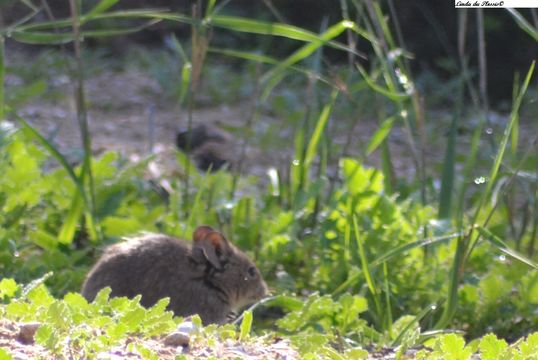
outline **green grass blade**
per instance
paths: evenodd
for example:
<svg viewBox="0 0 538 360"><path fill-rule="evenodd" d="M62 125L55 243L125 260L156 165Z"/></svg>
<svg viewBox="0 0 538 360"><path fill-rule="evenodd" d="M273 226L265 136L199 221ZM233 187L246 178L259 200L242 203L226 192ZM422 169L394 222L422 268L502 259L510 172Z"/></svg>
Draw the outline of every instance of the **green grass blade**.
<svg viewBox="0 0 538 360"><path fill-rule="evenodd" d="M227 49L211 47L207 50L213 53L225 55L256 62L274 65L277 65L280 61L267 55L254 52L250 52L233 49Z"/></svg>
<svg viewBox="0 0 538 360"><path fill-rule="evenodd" d="M385 295L385 325L388 333L391 334L392 332L392 328L393 320L391 304L390 298L391 298L388 269L388 265L385 261L383 264L383 268L384 286L383 284Z"/></svg>
<svg viewBox="0 0 538 360"><path fill-rule="evenodd" d="M79 191L83 196L84 203L88 204L83 185L81 181L72 168L65 157L48 141L33 127L22 118L16 114L13 114L17 120L23 127L23 129L40 143L60 164L65 170Z"/></svg>
<svg viewBox="0 0 538 360"><path fill-rule="evenodd" d="M383 88L375 83L375 82L359 64L356 64L356 66L361 75L371 89L377 92L391 100L395 102L401 102L408 99L409 95L407 94Z"/></svg>
<svg viewBox="0 0 538 360"><path fill-rule="evenodd" d="M17 41L29 44L62 44L72 42L74 38L72 33L42 32L20 31L13 31L12 36ZM126 28L101 30L85 31L81 31L81 36L85 38L98 38L109 37L128 34L135 33L154 24L161 20L151 20L139 26Z"/></svg>
<svg viewBox="0 0 538 360"><path fill-rule="evenodd" d="M485 121L483 117L473 132L469 149L470 149L464 166L463 173L463 180L460 184L458 192L457 215L458 229L463 222L464 213L465 205L465 196L468 184L471 182L472 173L475 167L478 153L480 146L480 141Z"/></svg>
<svg viewBox="0 0 538 360"><path fill-rule="evenodd" d="M179 97L179 102L182 106L189 92L189 86L191 81L192 69L192 65L190 62L186 62L182 67L181 76L181 81Z"/></svg>
<svg viewBox="0 0 538 360"><path fill-rule="evenodd" d="M477 228L480 234L486 239L494 246L502 252L510 257L519 261L535 269L538 269L538 265L531 260L520 254L516 251L509 248L507 244L502 241L501 239L484 227L478 226Z"/></svg>
<svg viewBox="0 0 538 360"><path fill-rule="evenodd" d="M88 19L90 19L104 12L116 4L120 0L102 0L91 10L84 16Z"/></svg>
<svg viewBox="0 0 538 360"><path fill-rule="evenodd" d="M220 54L233 57L265 64L275 65L279 65L279 60L272 57L266 55L253 52L239 51L240 50L218 48L210 47L208 51L216 54ZM309 77L327 84L328 85L333 86L332 82L321 74L306 68L298 66L290 66L290 69L296 71Z"/></svg>
<svg viewBox="0 0 538 360"><path fill-rule="evenodd" d="M81 198L84 210L85 210L87 223L86 226L92 240L97 239L98 229L96 228L88 197L84 189L84 185L82 180L85 176L85 169L83 168L80 178L75 174L74 170L69 164L65 157L33 127L22 118L16 114L14 114L15 117L22 126L25 131L34 138L57 160L67 173L73 182L77 189L77 191ZM77 221L80 217L79 211L80 205L76 199L74 199L71 206L67 219L62 226L59 235L59 241L63 243L69 243L72 241L76 227L75 219Z"/></svg>
<svg viewBox="0 0 538 360"><path fill-rule="evenodd" d="M73 195L71 205L68 213L65 219L58 235L58 241L63 244L70 244L74 237L76 230L78 224L83 211L83 200L81 195L77 189Z"/></svg>
<svg viewBox="0 0 538 360"><path fill-rule="evenodd" d="M282 80L285 75L285 70L291 66L313 54L320 47L329 43L333 39L349 28L349 23L345 21L341 21L335 25L333 25L315 39L298 49L287 58L282 61L274 68L269 71L261 77L261 81L266 84L262 97L264 99L266 99L273 88Z"/></svg>
<svg viewBox="0 0 538 360"><path fill-rule="evenodd" d="M458 95L456 99L455 109L453 114L449 132L447 139L447 145L443 162L443 167L441 181L441 187L439 199L439 206L438 215L440 219L447 219L451 217L453 191L454 185L454 174L455 164L456 148L457 130L463 104L464 83L461 79L458 89Z"/></svg>
<svg viewBox="0 0 538 360"><path fill-rule="evenodd" d="M448 241L460 236L464 233L462 232L442 236L429 238L402 245L394 249L389 251L381 256L370 263L370 267L375 267L380 265L385 262L392 260L394 258L404 256L404 254L408 252L413 249L431 245Z"/></svg>
<svg viewBox="0 0 538 360"><path fill-rule="evenodd" d="M418 324L423 318L429 314L438 307L436 303L432 303L425 308L418 314L416 315L414 319L407 324L398 335L394 341L392 342L391 347L395 347L400 344L400 343L403 339L405 335L413 326Z"/></svg>
<svg viewBox="0 0 538 360"><path fill-rule="evenodd" d="M436 329L440 329L445 327L449 323L456 311L458 300L458 289L460 277L460 267L465 257L466 242L464 237L460 237L457 244L455 256L451 267L448 288L448 297L442 314L435 326Z"/></svg>
<svg viewBox="0 0 538 360"><path fill-rule="evenodd" d="M5 100L4 97L5 69L5 60L4 43L4 39L1 35L0 38L0 121L4 121L4 113L5 115L4 104Z"/></svg>
<svg viewBox="0 0 538 360"><path fill-rule="evenodd" d="M396 185L396 176L394 170L394 168L389 146L387 139L381 142L381 164L382 170L384 177L384 186L385 192L389 195L394 194L394 188Z"/></svg>
<svg viewBox="0 0 538 360"><path fill-rule="evenodd" d="M73 34L69 33L38 32L13 31L12 38L19 42L30 44L65 44L73 41Z"/></svg>
<svg viewBox="0 0 538 360"><path fill-rule="evenodd" d="M381 304L379 297L378 291L376 287L371 273L369 264L364 247L364 239L360 234L357 220L357 216L353 213L353 226L355 238L358 246L359 252L359 256L361 260L361 265L364 276L367 283L368 288L372 296L374 303L376 311L376 315L378 319L382 319L383 314ZM352 211L352 209L349 210Z"/></svg>
<svg viewBox="0 0 538 360"><path fill-rule="evenodd" d="M211 25L239 32L243 32L264 35L278 36L309 43L320 41L319 35L315 33L299 27L280 23L273 23L239 17L219 15L211 18ZM327 45L347 52L350 52L358 56L364 57L364 55L345 45L335 41L328 41ZM352 28L363 36L368 36L368 34L359 30L355 23L348 21L342 21L339 23L348 28Z"/></svg>
<svg viewBox="0 0 538 360"><path fill-rule="evenodd" d="M190 60L186 52L183 48L183 47L175 35L171 35L171 44L173 49L175 53L177 53L183 62L186 63L190 61Z"/></svg>
<svg viewBox="0 0 538 360"><path fill-rule="evenodd" d="M193 24L193 20L188 16L176 13L172 14L163 12L162 10L156 10L147 9L143 10L132 10L112 11L95 15L90 18L86 15L81 15L79 19L81 25L85 25L87 22L92 21L112 19L139 19L166 20L189 24ZM65 28L69 28L72 26L72 22L71 18L56 20L46 21L28 24L22 24L0 30L0 35L12 34L14 32L37 32L40 30L59 30ZM66 33L66 35L71 35L70 33Z"/></svg>
<svg viewBox="0 0 538 360"><path fill-rule="evenodd" d="M330 101L326 104L319 116L316 126L308 144L306 149L304 161L303 174L305 179L307 178L308 172L315 157L320 140L333 108L337 97L339 92L336 90L334 90L331 95Z"/></svg>
<svg viewBox="0 0 538 360"><path fill-rule="evenodd" d="M240 326L240 333L239 340L242 341L246 340L248 338L251 331L253 319L253 315L251 311L247 310L243 313L243 319Z"/></svg>
<svg viewBox="0 0 538 360"><path fill-rule="evenodd" d="M202 200L204 194L207 190L207 186L210 179L210 168L206 175L202 179L200 186L197 190L195 198L193 202L189 207L189 215L186 224L188 225L183 229L194 229L198 224L199 219L203 217L199 215L205 210L205 204ZM182 237L185 238L187 234L184 232Z"/></svg>
<svg viewBox="0 0 538 360"><path fill-rule="evenodd" d="M448 289L448 298L442 315L436 325L436 328L442 328L446 326L452 318L457 309L459 283L464 267L465 259L468 258L478 238L473 241L466 241L471 238L471 234L467 236L459 238L452 266ZM482 193L477 205L472 219L471 224L475 224L486 200L489 196L494 185L506 150L512 127L516 121L518 112L534 71L535 62L533 62L521 87L512 109L510 120L506 128L491 170L486 188ZM506 251L507 248L502 248Z"/></svg>
<svg viewBox="0 0 538 360"><path fill-rule="evenodd" d="M505 153L508 141L510 137L511 131L518 117L519 110L524 96L527 90L535 68L535 61L533 61L518 94L512 109L509 123L506 128L498 151L495 158L493 166L490 173L486 188L482 193L480 198L472 220L473 225L475 223L479 215L486 200L489 196L494 185Z"/></svg>
<svg viewBox="0 0 538 360"><path fill-rule="evenodd" d="M209 18L212 14L216 3L216 0L209 0L207 5L206 7L205 18Z"/></svg>
<svg viewBox="0 0 538 360"><path fill-rule="evenodd" d="M396 116L391 116L383 121L380 126L378 130L373 135L368 145L366 151L367 156L377 149L382 142L386 139L390 132L396 119Z"/></svg>
<svg viewBox="0 0 538 360"><path fill-rule="evenodd" d="M407 244L401 245L395 249L391 250L378 258L370 262L370 269L374 268L397 257L403 256L408 252L413 249L431 245L448 241L462 235L464 233L455 233L453 234L431 238L424 239ZM334 295L339 293L343 291L356 282L361 275L359 272L358 274L351 276L336 289L331 293Z"/></svg>
<svg viewBox="0 0 538 360"><path fill-rule="evenodd" d="M517 149L519 141L519 115L517 115L517 119L515 121L511 137L511 154L514 158L515 157L517 153ZM514 78L514 79L512 95L512 103L513 101L514 103L517 98L518 88L519 78L519 74L518 72Z"/></svg>
<svg viewBox="0 0 538 360"><path fill-rule="evenodd" d="M534 27L516 10L512 8L506 8L505 10L509 12L509 13L514 19L520 28L522 29L536 41L538 41L538 30Z"/></svg>

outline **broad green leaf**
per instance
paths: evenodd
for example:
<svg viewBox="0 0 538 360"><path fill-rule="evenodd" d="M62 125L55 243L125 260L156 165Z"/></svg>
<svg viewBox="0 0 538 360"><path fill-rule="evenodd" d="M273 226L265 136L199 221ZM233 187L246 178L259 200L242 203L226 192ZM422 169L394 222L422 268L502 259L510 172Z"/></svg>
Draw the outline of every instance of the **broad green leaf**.
<svg viewBox="0 0 538 360"><path fill-rule="evenodd" d="M0 301L5 297L6 297L10 298L14 296L19 289L19 287L15 280L10 278L3 278L0 282Z"/></svg>
<svg viewBox="0 0 538 360"><path fill-rule="evenodd" d="M437 356L442 356L441 359L460 360L466 360L471 358L472 352L470 349L465 346L465 341L461 336L454 334L450 334L441 337L437 340L433 354Z"/></svg>
<svg viewBox="0 0 538 360"><path fill-rule="evenodd" d="M117 237L121 237L140 232L140 231L145 230L143 226L138 219L134 218L127 218L112 216L104 219L102 222L103 229L107 236Z"/></svg>
<svg viewBox="0 0 538 360"><path fill-rule="evenodd" d="M519 348L521 353L524 357L524 359L530 359L535 360L536 358L536 354L538 354L538 332L534 332L534 333L530 335L521 343L520 342Z"/></svg>
<svg viewBox="0 0 538 360"><path fill-rule="evenodd" d="M0 347L0 360L11 360L13 359L11 355L7 352L8 351Z"/></svg>
<svg viewBox="0 0 538 360"><path fill-rule="evenodd" d="M58 340L58 336L55 331L54 327L48 324L42 324L38 329L34 337L36 342L37 343L42 345L49 349L53 349L56 345Z"/></svg>
<svg viewBox="0 0 538 360"><path fill-rule="evenodd" d="M340 160L340 166L344 175L345 182L348 190L352 195L355 195L368 192L374 194L380 193L383 189L383 175L376 169L363 167L357 160L349 158L344 158Z"/></svg>
<svg viewBox="0 0 538 360"><path fill-rule="evenodd" d="M491 360L504 359L501 356L506 349L507 349L507 345L506 341L502 339L498 339L494 334L486 334L480 341L479 350L480 348L480 355L483 360Z"/></svg>
<svg viewBox="0 0 538 360"><path fill-rule="evenodd" d="M37 230L31 234L34 243L43 249L49 251L54 249L57 248L58 242L59 242L58 238L47 232L42 230Z"/></svg>

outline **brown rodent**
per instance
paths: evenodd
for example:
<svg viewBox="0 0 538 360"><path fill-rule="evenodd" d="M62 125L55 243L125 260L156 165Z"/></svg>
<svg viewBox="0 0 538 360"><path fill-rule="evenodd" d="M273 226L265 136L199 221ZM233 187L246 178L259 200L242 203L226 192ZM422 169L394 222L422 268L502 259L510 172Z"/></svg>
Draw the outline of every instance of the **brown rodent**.
<svg viewBox="0 0 538 360"><path fill-rule="evenodd" d="M154 305L160 298L170 297L169 309L179 316L199 314L204 324L215 323L224 323L230 313L256 301L267 295L267 287L259 271L243 252L227 241L223 235L208 226L200 226L194 231L192 243L163 235L152 234L110 246L88 274L82 289L82 294L88 301L92 301L100 289L110 286L112 290L111 296L125 296L131 298L141 293L141 305L148 307Z"/></svg>
<svg viewBox="0 0 538 360"><path fill-rule="evenodd" d="M196 164L199 169L205 171L209 170L213 171L217 171L230 162L231 157L229 153L230 143L228 135L215 127L202 124L193 127L190 131L186 130L182 130L176 134L176 146L181 150L190 153Z"/></svg>

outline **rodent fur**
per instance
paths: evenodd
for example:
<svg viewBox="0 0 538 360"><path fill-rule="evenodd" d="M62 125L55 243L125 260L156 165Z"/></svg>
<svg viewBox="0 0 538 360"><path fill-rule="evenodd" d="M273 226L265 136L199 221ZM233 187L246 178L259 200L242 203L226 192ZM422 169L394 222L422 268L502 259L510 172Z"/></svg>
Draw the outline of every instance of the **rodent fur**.
<svg viewBox="0 0 538 360"><path fill-rule="evenodd" d="M193 243L162 235L150 234L110 246L105 251L102 256L89 273L82 288L82 294L88 301L92 301L100 289L110 286L112 290L111 296L124 296L132 298L138 294L142 295L141 304L146 307L153 306L160 298L170 297L168 309L173 311L177 316L199 314L204 324L215 323L224 323L230 313L258 300L267 295L267 287L259 271L243 252L227 241L222 234L207 226L198 226L193 235Z"/></svg>

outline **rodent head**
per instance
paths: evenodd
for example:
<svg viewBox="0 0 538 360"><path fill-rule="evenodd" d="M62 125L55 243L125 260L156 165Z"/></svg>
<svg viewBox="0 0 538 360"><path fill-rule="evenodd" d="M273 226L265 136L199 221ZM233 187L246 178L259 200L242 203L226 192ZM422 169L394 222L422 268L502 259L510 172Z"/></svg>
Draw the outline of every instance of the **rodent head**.
<svg viewBox="0 0 538 360"><path fill-rule="evenodd" d="M268 289L259 271L253 262L240 250L227 241L225 237L219 232L214 230L208 226L200 226L194 231L193 238L193 257L198 261L204 261L207 263L206 280L209 282L225 295L232 309L236 310L255 302L268 294Z"/></svg>

